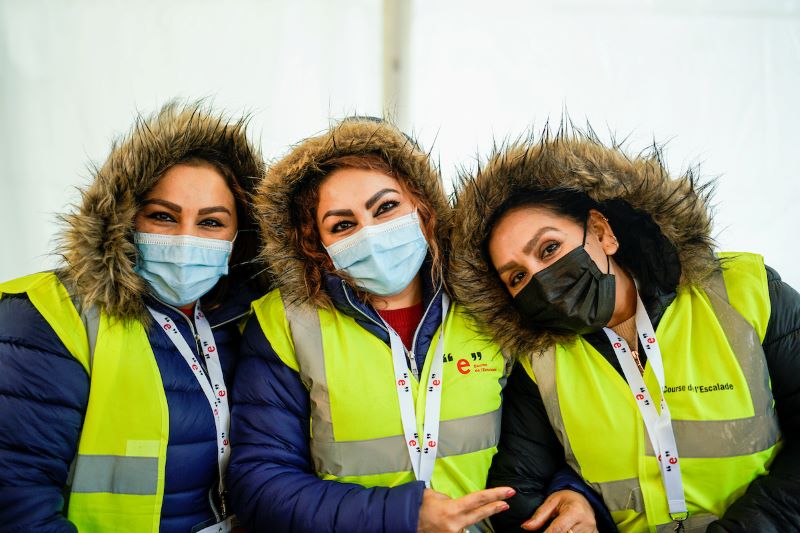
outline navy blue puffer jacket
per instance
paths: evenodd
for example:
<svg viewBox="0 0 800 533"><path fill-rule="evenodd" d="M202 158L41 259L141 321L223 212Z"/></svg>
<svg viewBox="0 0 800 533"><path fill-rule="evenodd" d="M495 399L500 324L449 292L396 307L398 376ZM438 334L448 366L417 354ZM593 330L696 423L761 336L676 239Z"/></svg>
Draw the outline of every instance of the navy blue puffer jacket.
<svg viewBox="0 0 800 533"><path fill-rule="evenodd" d="M130 133L113 144L109 158L95 170L93 182L81 192L81 204L63 219L66 227L60 238L59 254L65 259L57 274L81 309L94 309L113 319L138 320L153 324L145 305L152 305L171 317L191 347L196 346L189 319L180 311L154 301L147 283L133 270L139 254L133 242L134 220L144 198L168 168L180 163L197 164L197 160L211 161L215 168L250 194L263 173L263 160L247 138L244 120L232 121L212 112L204 103L171 103L150 118L139 117ZM25 295L5 295L0 301L0 531L74 531L76 527L65 519L68 473L76 453L92 385L86 371L67 351L52 328ZM161 375L169 411L169 435L165 467L164 497L160 517L160 532L188 532L197 524L214 518L208 492L217 487L218 473L215 424L207 400L189 367L160 328L149 327L148 337ZM231 381L241 336L238 326L248 314L251 300L259 295L253 263L256 245L255 221L247 205L237 204L239 234L234 245L230 272L200 302L213 329L227 383Z"/></svg>
<svg viewBox="0 0 800 533"><path fill-rule="evenodd" d="M2 298L0 304L0 460L0 531L76 531L63 515L63 492L71 462L75 456L90 389L89 377L80 363L71 356L50 326L26 297L22 295ZM161 374L169 410L170 422L160 531L165 532L186 532L199 523L213 518L207 492L217 483L216 437L213 420L206 398L193 374L172 342L161 329L154 325L147 332ZM227 383L231 383L240 336L237 324L248 312L250 296L242 291L237 300L208 313ZM150 302L153 307L171 317L190 346L195 345L188 318L179 311L156 302Z"/></svg>

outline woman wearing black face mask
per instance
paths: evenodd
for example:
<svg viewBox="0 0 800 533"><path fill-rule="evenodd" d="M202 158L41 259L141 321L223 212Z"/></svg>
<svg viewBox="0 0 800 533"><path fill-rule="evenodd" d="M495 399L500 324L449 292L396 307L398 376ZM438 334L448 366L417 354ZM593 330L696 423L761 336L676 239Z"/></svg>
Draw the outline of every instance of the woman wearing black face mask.
<svg viewBox="0 0 800 533"><path fill-rule="evenodd" d="M479 174L465 179L458 193L450 270L454 292L478 321L493 331L497 343L520 358L506 388L501 439L488 481L517 489L509 511L492 519L497 530L542 528L552 502L532 516L543 497L544 481L560 457L601 494L620 531L782 531L800 528L800 312L800 296L755 254L715 254L711 247L708 196L691 175L671 180L656 154L631 158L579 132L515 146L493 156Z"/></svg>

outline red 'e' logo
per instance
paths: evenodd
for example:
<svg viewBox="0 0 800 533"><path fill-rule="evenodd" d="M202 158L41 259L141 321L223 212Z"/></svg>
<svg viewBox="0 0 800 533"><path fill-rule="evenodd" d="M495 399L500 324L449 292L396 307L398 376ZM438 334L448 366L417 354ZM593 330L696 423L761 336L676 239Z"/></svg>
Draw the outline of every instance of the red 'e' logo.
<svg viewBox="0 0 800 533"><path fill-rule="evenodd" d="M397 382L399 386L404 386L406 383L407 382L403 379L401 379Z"/></svg>
<svg viewBox="0 0 800 533"><path fill-rule="evenodd" d="M636 397L636 399L641 401L642 399L643 401L644 397L642 394L637 394Z"/></svg>
<svg viewBox="0 0 800 533"><path fill-rule="evenodd" d="M616 348L621 348L621 343L617 342L612 345Z"/></svg>
<svg viewBox="0 0 800 533"><path fill-rule="evenodd" d="M676 464L678 461L678 459L674 457L672 457L669 459L669 463L672 464Z"/></svg>
<svg viewBox="0 0 800 533"><path fill-rule="evenodd" d="M415 447L417 444L416 440L413 439L409 441L409 445L413 447Z"/></svg>
<svg viewBox="0 0 800 533"><path fill-rule="evenodd" d="M218 394L219 397L224 397L226 394L227 393L223 390L220 390Z"/></svg>
<svg viewBox="0 0 800 533"><path fill-rule="evenodd" d="M428 447L432 448L436 447L437 444L435 440L431 440L429 441L428 442Z"/></svg>
<svg viewBox="0 0 800 533"><path fill-rule="evenodd" d="M457 370L462 374L468 374L470 371L470 367L469 369L470 363L465 359L460 359L457 363Z"/></svg>
<svg viewBox="0 0 800 533"><path fill-rule="evenodd" d="M441 383L442 382L438 379L434 379L432 382L433 385L435 386L439 386Z"/></svg>
<svg viewBox="0 0 800 533"><path fill-rule="evenodd" d="M213 346L209 346L207 351L210 353L213 352L215 352L215 347Z"/></svg>
<svg viewBox="0 0 800 533"><path fill-rule="evenodd" d="M647 340L648 344L652 344L656 342L655 338L651 337L650 336Z"/></svg>

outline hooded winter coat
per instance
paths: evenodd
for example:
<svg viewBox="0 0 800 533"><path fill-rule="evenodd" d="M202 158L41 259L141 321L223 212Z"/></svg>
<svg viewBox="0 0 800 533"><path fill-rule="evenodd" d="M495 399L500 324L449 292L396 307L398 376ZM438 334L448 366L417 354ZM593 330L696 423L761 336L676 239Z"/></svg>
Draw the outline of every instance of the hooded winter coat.
<svg viewBox="0 0 800 533"><path fill-rule="evenodd" d="M495 340L503 349L522 357L537 357L556 344L568 344L576 338L527 325L492 265L486 247L493 225L509 200L523 193L564 189L585 193L606 217L621 246L615 257L638 280L640 294L655 328L682 288L700 285L725 266L715 257L710 236L711 224L708 214L709 191L691 172L673 180L663 166L659 150L631 158L617 148L604 147L592 133L560 133L554 137L546 135L538 141L521 142L498 150L476 174L464 176L456 200L449 281L455 294L479 324L492 332ZM756 478L741 497L730 505L722 516L708 527L708 531L787 531L800 529L800 317L800 296L769 267L765 268L771 309L763 347L783 443L767 475ZM489 486L509 485L518 489L508 512L492 518L498 530L516 530L542 501L544 484L558 460L564 460L564 445L551 426L539 388L519 364L513 370L506 389L501 440L490 473ZM624 379L623 373L607 338L602 331L584 337Z"/></svg>
<svg viewBox="0 0 800 533"><path fill-rule="evenodd" d="M254 531L416 531L424 487L421 481L367 488L358 484L322 479L312 454L312 408L321 402L297 361L286 363L295 345L302 342L289 333L282 317L285 313L281 300L297 307L330 310L338 317L355 321L358 338L390 345L389 334L376 310L364 300L348 281L309 262L290 235L297 227L293 200L302 184L322 177L322 165L330 159L353 155L378 155L414 184L434 212L437 222L436 242L441 254L447 254L451 209L444 195L439 175L415 142L384 121L356 116L340 122L327 133L305 140L270 168L255 197L263 241L262 258L270 267L277 289L258 302L256 307L271 299L268 324L252 316L245 329L237 381L234 387L231 433L233 451L228 476L233 506L246 527ZM424 314L417 328L413 348L418 368L423 368L429 348L435 343L441 319L443 284L433 271L430 255L421 268ZM484 380L488 391L496 390L497 400L483 390L476 391L476 402L500 403L499 390L505 382L506 362L496 355L500 367L495 377ZM554 479L550 490L570 489L591 492L570 470ZM494 450L496 426L475 424L470 431L477 434ZM309 269L317 269L323 280L321 293L313 293L308 289ZM486 361L497 349L470 328L468 336L485 349ZM466 484L476 490L484 487L484 473L477 478L471 477ZM359 383L350 382L338 394L357 394ZM461 315L458 303L452 303L450 315ZM396 453L407 454L401 447ZM593 503L602 508L598 498Z"/></svg>
<svg viewBox="0 0 800 533"><path fill-rule="evenodd" d="M206 397L180 352L147 312L148 305L170 317L190 346L196 346L193 324L180 310L162 303L152 296L145 281L134 271L138 253L133 242L134 218L145 194L168 168L189 157L212 156L228 164L244 189L250 192L264 171L260 153L246 137L246 120L228 122L201 103L189 104L170 103L150 118L139 118L130 133L113 144L108 160L95 170L93 182L82 192L81 202L74 212L65 216L60 251L65 261L55 274L68 290L71 301L63 304L92 310L113 320L142 322L160 373L169 412L168 442L163 475L164 491L158 530L184 532L215 517L208 499L218 480L217 443L214 421ZM77 530L66 518L65 498L69 498L68 473L76 455L93 382L83 365L70 353L49 323L24 293L1 295L0 314L0 472L0 530L58 532ZM229 275L220 282L228 285L218 304L205 310L215 338L226 379L231 381L240 337L237 323L242 322L259 290L251 265L231 264ZM254 231L240 223L241 235ZM255 252L241 261L253 260ZM124 519L118 526L124 531Z"/></svg>

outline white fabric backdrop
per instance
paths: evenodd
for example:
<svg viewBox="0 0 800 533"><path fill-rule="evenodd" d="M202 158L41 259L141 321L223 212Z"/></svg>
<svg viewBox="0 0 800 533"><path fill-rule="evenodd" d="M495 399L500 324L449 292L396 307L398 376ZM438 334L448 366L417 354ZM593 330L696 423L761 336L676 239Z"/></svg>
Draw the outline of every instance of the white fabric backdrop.
<svg viewBox="0 0 800 533"><path fill-rule="evenodd" d="M74 186L87 183L89 160L101 162L107 157L112 135L127 131L138 110L148 114L172 97L212 97L216 106L234 113L253 111L252 130L268 158L284 153L289 145L328 126L329 118L351 113L381 114L382 40L382 8L380 0L332 2L326 0L262 1L171 0L167 2L136 0L0 0L0 255L0 281L56 265L56 258L48 255L56 229L55 215L77 198Z"/></svg>
<svg viewBox="0 0 800 533"><path fill-rule="evenodd" d="M800 1L743 0L581 0L553 1L499 0L472 4L465 10L463 0L417 0L414 5L411 30L409 119L426 145L435 140L445 176L453 178L456 166L474 167L475 154L487 155L493 140L521 134L533 123L542 126L548 117L557 123L565 106L579 126L587 119L600 134L614 129L620 139L631 133L629 146L636 154L655 140L668 141L666 153L669 166L675 173L699 161L702 176L719 177L715 201L714 234L722 250L759 252L789 282L800 291L800 258L797 217L800 212L800 171L796 162L800 135Z"/></svg>
<svg viewBox="0 0 800 533"><path fill-rule="evenodd" d="M408 98L398 114L441 162L446 181L452 178L458 165L472 166L476 152L485 155L492 141L559 117L564 106L579 123L587 117L599 132L631 133L630 148L637 151L654 139L666 141L668 161L675 172L699 160L704 176L720 176L714 229L722 249L760 252L795 288L800 286L795 216L800 191L793 158L800 141L800 0L636 0L511 1L412 0L407 63L402 65ZM253 127L268 158L280 155L293 143L325 127L330 118L353 112L380 114L382 107L382 0L213 1L83 0L0 0L0 280L54 266L56 260L48 255L56 228L54 215L76 198L73 187L87 181L86 161L105 159L112 135L127 130L137 110L149 112L171 97L213 97L216 104L233 112L254 111Z"/></svg>

